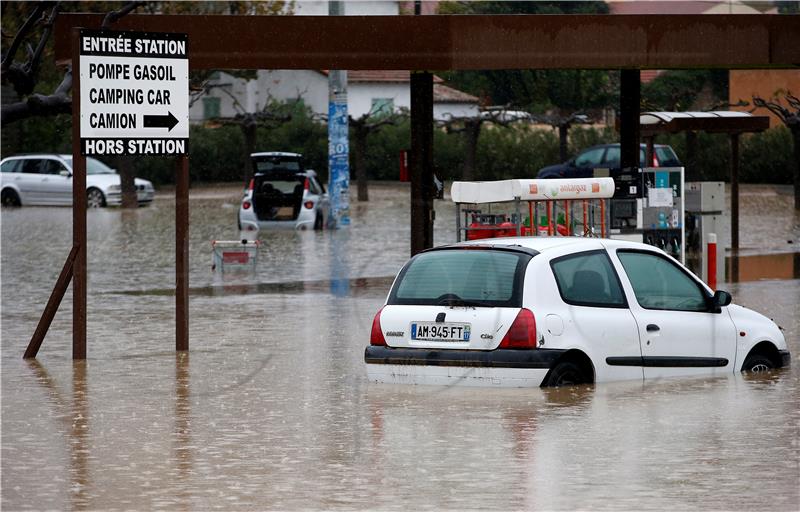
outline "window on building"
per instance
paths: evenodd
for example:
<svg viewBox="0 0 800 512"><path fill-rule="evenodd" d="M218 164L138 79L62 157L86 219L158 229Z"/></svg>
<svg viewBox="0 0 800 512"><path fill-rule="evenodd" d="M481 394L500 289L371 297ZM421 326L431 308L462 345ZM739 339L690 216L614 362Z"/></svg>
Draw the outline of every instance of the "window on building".
<svg viewBox="0 0 800 512"><path fill-rule="evenodd" d="M372 101L370 113L372 115L380 116L393 114L394 108L394 103L392 98L373 98Z"/></svg>
<svg viewBox="0 0 800 512"><path fill-rule="evenodd" d="M214 97L203 98L203 113L204 119L208 119L220 117L220 98Z"/></svg>

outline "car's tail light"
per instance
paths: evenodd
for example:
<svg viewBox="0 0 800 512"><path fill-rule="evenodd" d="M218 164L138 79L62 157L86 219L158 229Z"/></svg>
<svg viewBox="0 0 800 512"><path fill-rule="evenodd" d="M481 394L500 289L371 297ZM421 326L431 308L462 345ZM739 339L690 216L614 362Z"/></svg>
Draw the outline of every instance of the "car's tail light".
<svg viewBox="0 0 800 512"><path fill-rule="evenodd" d="M313 209L314 205L314 202L312 201L306 201L304 204L305 208L308 209Z"/></svg>
<svg viewBox="0 0 800 512"><path fill-rule="evenodd" d="M251 207L251 203L248 201L244 201L242 204L243 209L247 210Z"/></svg>
<svg viewBox="0 0 800 512"><path fill-rule="evenodd" d="M536 325L534 315L529 309L522 308L501 342L498 348L518 349L536 349Z"/></svg>
<svg viewBox="0 0 800 512"><path fill-rule="evenodd" d="M304 190L309 190L310 186L310 182L308 178L307 177L304 181Z"/></svg>
<svg viewBox="0 0 800 512"><path fill-rule="evenodd" d="M376 314L373 320L371 331L370 340L370 345L386 346L386 342L381 329L380 318L383 306Z"/></svg>
<svg viewBox="0 0 800 512"><path fill-rule="evenodd" d="M248 190L254 190L254 179L251 179L248 186Z"/></svg>

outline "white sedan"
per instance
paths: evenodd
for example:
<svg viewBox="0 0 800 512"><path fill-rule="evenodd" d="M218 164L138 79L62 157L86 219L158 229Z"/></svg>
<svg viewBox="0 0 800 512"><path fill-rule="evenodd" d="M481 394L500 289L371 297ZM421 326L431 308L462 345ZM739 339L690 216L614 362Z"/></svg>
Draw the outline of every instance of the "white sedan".
<svg viewBox="0 0 800 512"><path fill-rule="evenodd" d="M568 237L525 237L472 241L432 249L416 255L399 271L385 304L375 316L365 357L368 376L372 382L522 387L552 386L632 379L657 379L666 377L732 374L741 371L761 371L790 365L790 355L782 331L771 320L751 310L731 304L731 295L723 291L714 292L665 252L645 244L604 239Z"/></svg>
<svg viewBox="0 0 800 512"><path fill-rule="evenodd" d="M72 204L72 155L40 154L15 156L4 159L0 163L0 186L2 190L2 206L39 205L57 205L68 206ZM86 182L88 207L101 207L121 204L121 178L114 170L95 158L87 157L87 169ZM139 205L151 203L154 196L154 189L151 181L135 178L135 186Z"/></svg>

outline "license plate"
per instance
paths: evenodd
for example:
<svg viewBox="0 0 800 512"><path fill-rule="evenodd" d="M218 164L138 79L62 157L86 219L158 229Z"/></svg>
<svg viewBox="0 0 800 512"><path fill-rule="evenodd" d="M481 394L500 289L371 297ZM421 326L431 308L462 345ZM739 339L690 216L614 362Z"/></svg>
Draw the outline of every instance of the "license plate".
<svg viewBox="0 0 800 512"><path fill-rule="evenodd" d="M466 323L440 322L415 322L411 324L411 339L421 341L467 342L470 340L471 328L470 324Z"/></svg>

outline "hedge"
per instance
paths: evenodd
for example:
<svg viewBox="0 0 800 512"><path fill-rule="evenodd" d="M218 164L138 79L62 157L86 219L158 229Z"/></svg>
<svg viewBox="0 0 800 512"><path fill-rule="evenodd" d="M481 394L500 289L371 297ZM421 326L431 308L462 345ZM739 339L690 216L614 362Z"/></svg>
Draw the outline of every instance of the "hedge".
<svg viewBox="0 0 800 512"><path fill-rule="evenodd" d="M519 177L534 177L540 168L558 162L558 139L555 130L534 129L528 126L506 127L484 125L477 146L477 174L479 179L492 180ZM190 172L192 181L239 181L245 164L244 137L241 128L235 125L208 127L193 125L190 130ZM793 172L792 136L787 127L780 126L759 134L742 135L741 146L740 178L742 182L787 184L792 182ZM327 127L315 121L305 111L296 111L291 121L275 128L258 127L256 137L258 151L290 151L304 154L308 166L317 170L323 180L327 180ZM3 129L2 156L30 152L70 152L70 116L58 116L50 119L33 118L15 123ZM399 152L410 147L410 123L405 119L397 125L386 126L369 136L366 162L369 178L377 180L397 180L399 175ZM697 133L695 164L687 167L687 180L727 181L729 173L730 143L727 135ZM460 179L465 148L463 136L437 129L434 133L434 164L436 172L442 179ZM156 184L171 183L174 179L174 166L171 158L148 157L135 159L134 165L137 176L149 179ZM591 145L617 141L617 135L613 130L578 126L571 128L569 146L572 155ZM656 144L669 144L687 165L687 134L658 136Z"/></svg>

